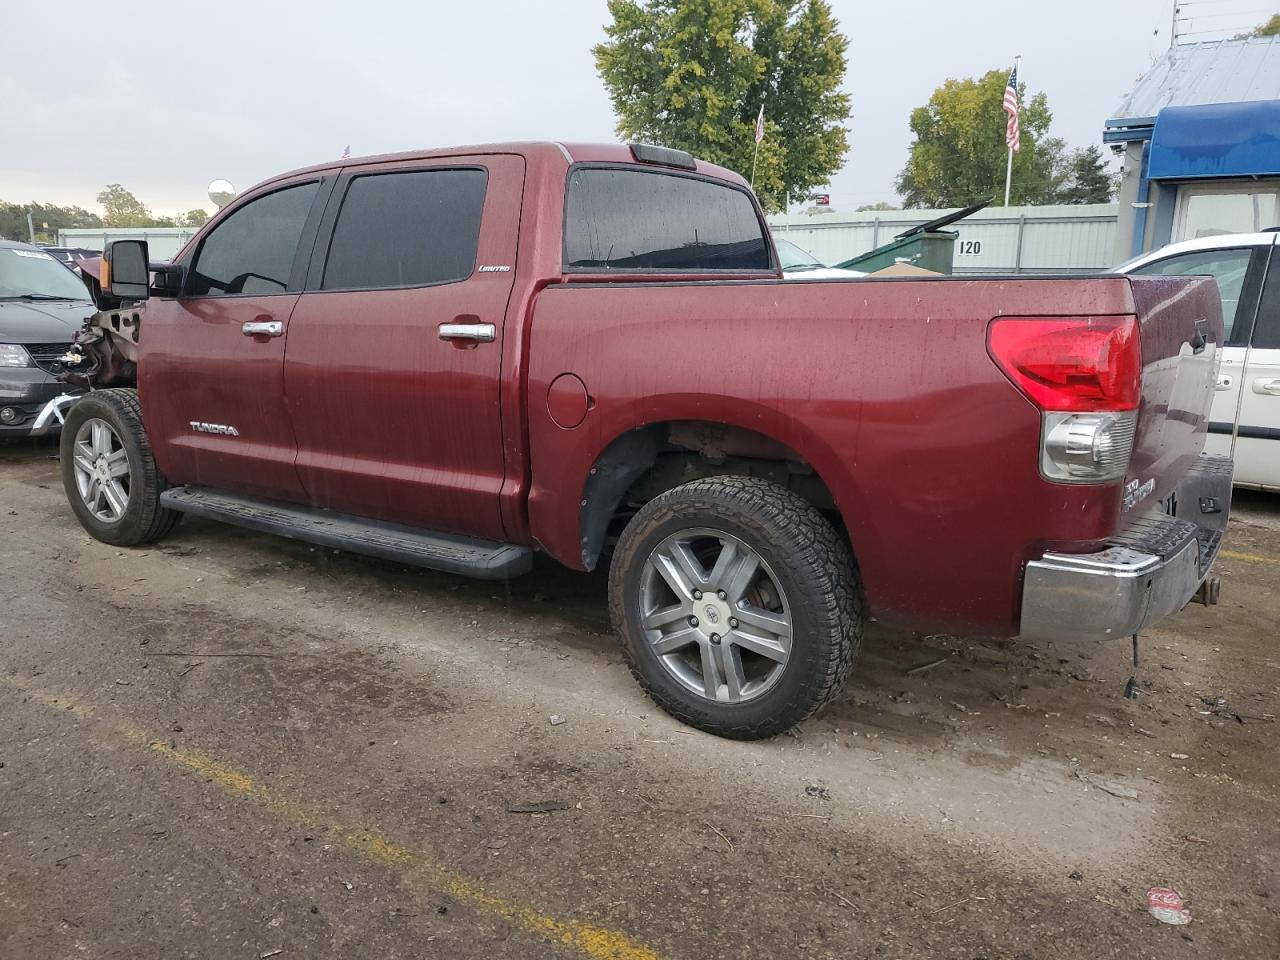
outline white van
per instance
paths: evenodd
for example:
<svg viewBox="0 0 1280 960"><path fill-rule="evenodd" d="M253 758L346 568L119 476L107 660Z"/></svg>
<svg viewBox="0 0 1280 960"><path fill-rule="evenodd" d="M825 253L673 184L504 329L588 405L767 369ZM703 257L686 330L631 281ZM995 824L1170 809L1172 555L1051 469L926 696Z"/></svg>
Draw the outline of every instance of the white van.
<svg viewBox="0 0 1280 960"><path fill-rule="evenodd" d="M1224 454L1229 450L1233 429L1238 431L1235 453L1235 484L1280 493L1280 252L1277 248L1277 232L1212 236L1171 244L1117 267L1117 272L1142 275L1211 275L1217 280L1222 297L1225 337L1205 453Z"/></svg>

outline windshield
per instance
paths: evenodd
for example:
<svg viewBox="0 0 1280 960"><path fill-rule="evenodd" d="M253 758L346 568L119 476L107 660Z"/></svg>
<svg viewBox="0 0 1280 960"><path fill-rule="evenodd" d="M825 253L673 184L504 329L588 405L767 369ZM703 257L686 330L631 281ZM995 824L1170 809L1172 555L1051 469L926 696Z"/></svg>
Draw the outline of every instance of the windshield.
<svg viewBox="0 0 1280 960"><path fill-rule="evenodd" d="M824 264L798 246L788 240L775 238L775 245L784 271L811 270L824 268Z"/></svg>
<svg viewBox="0 0 1280 960"><path fill-rule="evenodd" d="M52 257L39 250L8 247L0 247L0 299L73 300L86 301L90 299L88 290L83 282L66 267Z"/></svg>

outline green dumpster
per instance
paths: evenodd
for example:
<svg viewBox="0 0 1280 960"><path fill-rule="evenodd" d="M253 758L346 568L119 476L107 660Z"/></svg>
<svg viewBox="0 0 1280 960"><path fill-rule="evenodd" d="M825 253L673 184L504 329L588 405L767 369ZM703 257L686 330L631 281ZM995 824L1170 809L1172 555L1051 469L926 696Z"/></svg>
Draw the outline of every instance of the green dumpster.
<svg viewBox="0 0 1280 960"><path fill-rule="evenodd" d="M954 245L959 233L941 229L959 221L988 205L992 201L986 200L948 214L899 234L893 240L870 251L837 264L838 268L858 270L869 273L903 262L937 273L950 275L953 271Z"/></svg>
<svg viewBox="0 0 1280 960"><path fill-rule="evenodd" d="M839 268L856 270L871 273L899 262L903 262L941 274L951 274L953 268L954 244L959 234L953 231L930 231L914 233L901 237L861 255L837 264Z"/></svg>

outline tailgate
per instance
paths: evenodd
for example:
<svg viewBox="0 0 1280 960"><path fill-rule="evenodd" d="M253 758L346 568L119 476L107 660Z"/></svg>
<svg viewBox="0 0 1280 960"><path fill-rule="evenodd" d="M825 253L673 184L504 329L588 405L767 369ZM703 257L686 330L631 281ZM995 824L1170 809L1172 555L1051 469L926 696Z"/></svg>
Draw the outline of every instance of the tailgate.
<svg viewBox="0 0 1280 960"><path fill-rule="evenodd" d="M1203 448L1223 332L1220 298L1215 280L1205 277L1130 277L1133 301L1139 321L1143 370L1140 403L1134 449L1124 487L1123 513L1141 511L1168 497L1199 456Z"/></svg>

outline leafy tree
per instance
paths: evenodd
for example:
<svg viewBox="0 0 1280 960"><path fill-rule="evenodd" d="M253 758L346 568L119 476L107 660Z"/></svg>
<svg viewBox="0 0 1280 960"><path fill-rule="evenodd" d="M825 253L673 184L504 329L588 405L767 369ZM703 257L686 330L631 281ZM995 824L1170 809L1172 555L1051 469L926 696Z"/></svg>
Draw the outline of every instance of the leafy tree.
<svg viewBox="0 0 1280 960"><path fill-rule="evenodd" d="M948 80L935 91L928 104L911 112L910 126L915 136L907 163L896 182L906 207L956 207L1003 196L1007 159L1006 131L1007 117L1002 108L1007 72L994 69L978 79ZM1071 150L1061 138L1048 136L1052 115L1043 92L1028 99L1020 85L1020 150L1014 154L1010 204L1099 203L1110 201L1115 186L1100 149L1095 146Z"/></svg>
<svg viewBox="0 0 1280 960"><path fill-rule="evenodd" d="M101 218L96 214L77 206L64 207L59 205L34 203L18 204L0 202L0 236L7 239L27 241L29 237L27 225L27 214L29 210L37 241L50 243L56 240L57 232L61 228L101 226Z"/></svg>
<svg viewBox="0 0 1280 960"><path fill-rule="evenodd" d="M755 126L760 105L764 106L767 136L759 146L755 175L755 189L768 209L782 208L785 196L807 195L841 167L849 143L844 123L849 115L849 97L840 90L846 67L847 40L842 34L826 0L608 0L612 23L604 28L608 39L592 48L597 68L608 90L618 119L617 132L623 139L648 141L687 151L750 176L753 164Z"/></svg>
<svg viewBox="0 0 1280 960"><path fill-rule="evenodd" d="M856 212L870 212L899 210L900 206L884 201L880 201L875 203L863 205L856 208Z"/></svg>
<svg viewBox="0 0 1280 960"><path fill-rule="evenodd" d="M1264 24L1259 26L1247 36L1262 37L1280 35L1280 13L1272 15Z"/></svg>
<svg viewBox="0 0 1280 960"><path fill-rule="evenodd" d="M179 219L178 226L195 227L199 227L204 225L208 221L210 214L200 207L189 211Z"/></svg>
<svg viewBox="0 0 1280 960"><path fill-rule="evenodd" d="M97 201L104 207L106 214L103 220L104 225L112 227L132 227L157 225L146 206L131 193L119 184L110 184L97 195Z"/></svg>
<svg viewBox="0 0 1280 960"><path fill-rule="evenodd" d="M976 79L949 79L935 91L927 104L911 112L910 127L915 136L907 163L895 183L906 207L958 207L1003 195L1007 159L1006 132L1007 115L1001 110L1009 72L995 69ZM1044 93L1025 99L1025 85L1020 85L1020 150L1014 154L1010 204L1040 202L1055 189L1055 153L1062 150L1061 141L1043 146L1052 117Z"/></svg>

